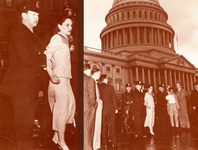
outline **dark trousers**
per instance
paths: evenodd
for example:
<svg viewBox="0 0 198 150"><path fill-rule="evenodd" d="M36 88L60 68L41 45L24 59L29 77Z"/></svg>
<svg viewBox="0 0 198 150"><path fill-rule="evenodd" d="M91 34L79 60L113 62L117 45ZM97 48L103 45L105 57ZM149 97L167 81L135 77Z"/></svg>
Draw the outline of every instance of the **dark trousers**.
<svg viewBox="0 0 198 150"><path fill-rule="evenodd" d="M19 96L12 97L14 112L15 130L16 140L17 150L33 150L32 145L32 135L34 122L35 114L35 99L33 96L21 95Z"/></svg>
<svg viewBox="0 0 198 150"><path fill-rule="evenodd" d="M102 136L101 134L102 140L102 146L108 145L108 140L110 139L112 143L110 144L114 145L116 144L116 140L117 140L116 136L115 123L115 116L114 114L108 115L104 114L102 117Z"/></svg>
<svg viewBox="0 0 198 150"><path fill-rule="evenodd" d="M198 111L196 110L192 110L192 112L190 116L191 124L191 125L193 128L197 127L197 121Z"/></svg>
<svg viewBox="0 0 198 150"><path fill-rule="evenodd" d="M135 131L135 135L142 136L143 136L144 125L145 117L144 119L145 116L143 112L142 111L139 113L134 113L134 123Z"/></svg>

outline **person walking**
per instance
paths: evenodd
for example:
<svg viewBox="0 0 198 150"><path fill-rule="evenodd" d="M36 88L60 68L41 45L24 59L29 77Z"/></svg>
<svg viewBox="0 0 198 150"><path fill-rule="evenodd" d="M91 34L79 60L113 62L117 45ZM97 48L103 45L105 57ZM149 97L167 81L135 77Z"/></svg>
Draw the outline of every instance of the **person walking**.
<svg viewBox="0 0 198 150"><path fill-rule="evenodd" d="M13 103L14 113L15 132L16 138L16 144L17 150L32 150L32 135L35 116L35 112L36 106L35 102L38 95L39 86L41 81L40 78L40 73L46 66L46 56L42 53L45 49L37 35L34 32L34 28L38 25L39 19L39 4L37 0L30 0L22 2L19 6L18 10L20 14L21 20L17 25L12 34L10 38L9 47L9 65L7 69L4 77L0 86L0 92L11 97Z"/></svg>
<svg viewBox="0 0 198 150"><path fill-rule="evenodd" d="M153 87L154 86L150 85L148 87L148 92L145 93L144 102L145 107L146 105L146 118L144 123L144 127L149 127L150 133L152 135L154 135L153 129L155 120L155 107L153 93Z"/></svg>
<svg viewBox="0 0 198 150"><path fill-rule="evenodd" d="M65 141L66 124L70 124L74 123L75 108L76 108L74 95L71 87L70 80L72 78L71 73L70 47L72 27L75 14L70 8L66 8L62 14L58 19L56 25L54 32L54 36L52 37L45 53L49 56L48 63L47 71L51 79L48 90L48 98L50 106L52 113L53 120L52 127L54 131L53 141L63 150L67 150L69 149ZM54 84L57 83L59 84Z"/></svg>
<svg viewBox="0 0 198 150"><path fill-rule="evenodd" d="M179 112L179 117L180 127L183 128L188 128L188 129L190 128L190 124L189 119L187 107L186 94L186 92L183 88L182 90L181 83L177 82L179 83L176 83L177 92L176 93L177 98L180 108L178 112Z"/></svg>

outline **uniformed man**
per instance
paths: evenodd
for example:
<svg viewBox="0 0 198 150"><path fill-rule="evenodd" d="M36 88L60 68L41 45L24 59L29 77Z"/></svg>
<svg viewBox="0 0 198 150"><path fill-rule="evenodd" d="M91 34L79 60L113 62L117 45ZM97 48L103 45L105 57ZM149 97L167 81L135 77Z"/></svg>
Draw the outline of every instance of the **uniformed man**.
<svg viewBox="0 0 198 150"><path fill-rule="evenodd" d="M122 103L123 107L122 105L123 112L122 110L123 114L123 122L122 127L124 132L126 133L130 133L130 127L129 123L132 118L133 114L133 106L132 108L133 101L132 97L131 84L129 83L125 85L126 89L126 90L122 95L121 100L122 98Z"/></svg>
<svg viewBox="0 0 198 150"><path fill-rule="evenodd" d="M144 135L143 131L144 129L144 119L145 121L144 115L145 117L144 112L145 107L144 104L144 97L142 91L141 93L142 83L141 81L136 81L135 84L135 89L132 93L133 105L133 109L135 130L135 137L143 137Z"/></svg>
<svg viewBox="0 0 198 150"><path fill-rule="evenodd" d="M14 29L12 34L10 38L9 47L9 65L1 85L0 88L1 93L11 96L13 103L15 124L16 136L16 144L18 150L32 150L32 140L31 140L35 114L35 99L38 95L39 81L39 76L40 72L46 65L46 56L41 52L45 49L42 45L39 39L35 33L33 29L37 26L39 19L39 2L35 0L30 0L22 3L19 7L19 11L21 19L21 22L17 24L16 28Z"/></svg>
<svg viewBox="0 0 198 150"><path fill-rule="evenodd" d="M198 82L195 82L194 85L194 89L191 93L191 98L190 96L192 107L192 111L191 120L191 124L193 128L197 126L197 122L198 110Z"/></svg>
<svg viewBox="0 0 198 150"><path fill-rule="evenodd" d="M165 86L164 84L160 84L159 87L159 89L156 94L156 118L157 116L156 123L158 124L157 128L158 126L158 130L159 132L157 133L168 133L168 128L170 124L169 118L167 110L167 102L166 97L168 93L165 90Z"/></svg>

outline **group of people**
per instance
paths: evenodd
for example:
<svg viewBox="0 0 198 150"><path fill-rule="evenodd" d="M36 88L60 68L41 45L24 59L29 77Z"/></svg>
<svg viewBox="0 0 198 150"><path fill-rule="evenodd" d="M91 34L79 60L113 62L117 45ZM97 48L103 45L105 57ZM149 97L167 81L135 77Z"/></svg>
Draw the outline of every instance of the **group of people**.
<svg viewBox="0 0 198 150"><path fill-rule="evenodd" d="M126 91L122 95L122 100L124 113L130 116L130 117L134 122L134 133L135 137L141 137L146 136L145 127L148 127L151 135L155 135L154 131L155 119L157 119L156 130L162 133L168 132L171 126L173 131L179 131L179 129L191 129L191 124L196 126L197 114L198 100L197 102L198 90L198 82L194 83L195 89L191 92L190 101L192 105L193 111L191 116L189 116L189 111L188 107L189 103L187 98L188 94L182 87L181 83L177 82L174 88L168 85L166 91L164 83L159 85L159 90L155 93L151 84L146 86L139 81L135 82L135 90L132 91L131 84L126 84Z"/></svg>
<svg viewBox="0 0 198 150"><path fill-rule="evenodd" d="M57 19L53 35L47 47L44 47L39 37L35 34L34 29L37 25L39 20L39 4L37 0L29 0L22 3L19 7L19 12L21 21L19 21L10 38L9 47L9 64L4 77L0 86L0 93L10 96L13 103L16 141L16 150L33 150L32 140L32 134L35 116L36 102L38 95L40 81L40 74L45 70L48 74L50 78L48 89L48 100L52 114L52 128L54 131L53 142L58 145L60 149L65 150L69 149L65 141L65 136L66 124L74 122L75 108L75 100L70 83L71 76L70 43L72 39L71 34L75 14L72 9L66 8L61 15Z"/></svg>
<svg viewBox="0 0 198 150"><path fill-rule="evenodd" d="M118 113L116 94L113 86L108 84L108 78L106 74L101 75L101 71L97 68L95 67L91 68L89 64L84 64L84 149L88 150L97 149L102 148L100 147L107 148L108 146L110 141L112 147L115 147L117 141L115 125L115 114Z"/></svg>

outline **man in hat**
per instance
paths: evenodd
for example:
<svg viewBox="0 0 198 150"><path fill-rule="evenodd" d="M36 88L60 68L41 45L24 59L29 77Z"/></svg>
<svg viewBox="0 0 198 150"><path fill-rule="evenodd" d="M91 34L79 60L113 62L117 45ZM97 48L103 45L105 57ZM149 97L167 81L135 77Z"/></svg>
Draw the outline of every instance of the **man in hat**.
<svg viewBox="0 0 198 150"><path fill-rule="evenodd" d="M156 116L157 118L156 123L158 124L157 128L158 126L159 133L167 133L167 130L170 124L169 117L167 111L167 102L166 97L168 93L165 90L165 86L164 84L160 84L159 87L159 89L156 94L156 103L157 101L156 108Z"/></svg>
<svg viewBox="0 0 198 150"><path fill-rule="evenodd" d="M135 84L135 89L132 93L133 105L133 109L135 130L135 137L142 137L144 136L143 132L144 128L144 118L145 120L144 115L145 117L144 112L145 107L144 104L144 97L142 91L141 92L142 86L142 82L140 81L136 81Z"/></svg>
<svg viewBox="0 0 198 150"><path fill-rule="evenodd" d="M102 146L106 148L107 148L108 142L110 140L113 147L115 146L117 141L116 137L115 122L115 113L117 113L117 103L116 94L113 86L106 83L108 83L108 79L106 74L102 74L100 78L100 83L98 87L99 87L100 95L100 97L103 102L102 119L102 134L101 132Z"/></svg>
<svg viewBox="0 0 198 150"><path fill-rule="evenodd" d="M125 91L122 95L121 100L122 98L123 117L123 127L122 127L125 133L126 131L126 133L130 131L129 130L130 127L128 123L129 119L132 119L133 112L132 114L133 109L132 104L133 104L132 93L131 88L131 84L129 83L125 85L126 90Z"/></svg>
<svg viewBox="0 0 198 150"><path fill-rule="evenodd" d="M190 96L192 107L192 113L191 120L191 124L193 128L196 127L197 123L198 111L198 82L195 82L194 85L194 89L191 93L191 98Z"/></svg>
<svg viewBox="0 0 198 150"><path fill-rule="evenodd" d="M40 81L39 82L40 77L39 75L42 70L42 68L46 67L46 56L42 52L46 49L42 45L39 39L35 34L33 30L37 25L39 20L39 10L38 1L32 0L23 2L19 7L19 10L21 21L16 27L13 31L14 31L11 36L9 46L9 65L6 71L4 78L0 87L0 92L11 97L13 103L15 124L16 136L16 144L18 150L32 150L32 131L34 123L35 111L35 99L37 98ZM54 81L59 79L54 76Z"/></svg>
<svg viewBox="0 0 198 150"><path fill-rule="evenodd" d="M91 68L89 64L84 64L84 110L83 108L84 112L84 149L88 150L92 150L93 148L93 141L94 135L95 123L96 111L97 107L96 94L96 90L95 83L94 79L90 77L91 72Z"/></svg>

